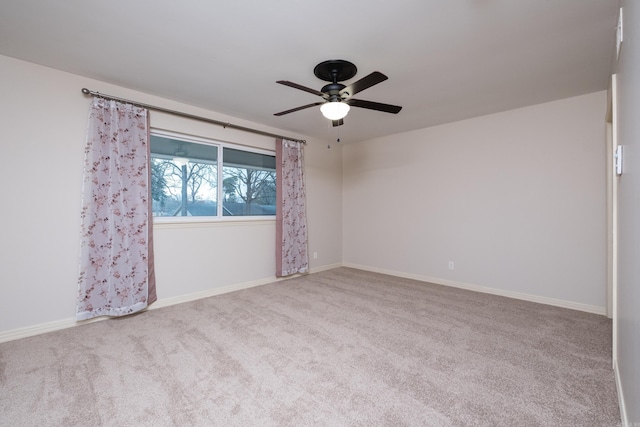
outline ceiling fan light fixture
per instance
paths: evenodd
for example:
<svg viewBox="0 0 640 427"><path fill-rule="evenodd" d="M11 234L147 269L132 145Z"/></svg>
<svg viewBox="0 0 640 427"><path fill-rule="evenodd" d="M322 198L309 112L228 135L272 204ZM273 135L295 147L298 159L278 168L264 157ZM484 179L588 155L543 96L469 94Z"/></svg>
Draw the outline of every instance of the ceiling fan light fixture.
<svg viewBox="0 0 640 427"><path fill-rule="evenodd" d="M330 120L339 120L345 117L348 113L350 109L349 105L343 102L337 101L327 102L321 105L320 109L324 117Z"/></svg>

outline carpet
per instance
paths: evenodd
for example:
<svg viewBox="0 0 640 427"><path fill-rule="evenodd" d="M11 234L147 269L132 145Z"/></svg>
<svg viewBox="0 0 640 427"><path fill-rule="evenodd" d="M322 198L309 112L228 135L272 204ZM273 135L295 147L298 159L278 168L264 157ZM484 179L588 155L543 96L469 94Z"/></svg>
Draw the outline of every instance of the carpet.
<svg viewBox="0 0 640 427"><path fill-rule="evenodd" d="M347 268L338 268L236 292L0 344L0 426L516 426L619 426L620 420L611 357L611 321L603 316Z"/></svg>

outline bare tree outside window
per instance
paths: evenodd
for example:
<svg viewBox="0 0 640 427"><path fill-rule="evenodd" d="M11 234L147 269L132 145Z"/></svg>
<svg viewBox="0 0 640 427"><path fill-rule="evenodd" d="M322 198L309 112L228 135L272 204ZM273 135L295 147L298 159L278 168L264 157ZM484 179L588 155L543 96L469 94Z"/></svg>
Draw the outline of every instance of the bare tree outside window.
<svg viewBox="0 0 640 427"><path fill-rule="evenodd" d="M209 141L186 137L183 139L159 132L151 135L151 149L152 195L154 216L252 216L275 215L276 185L275 156L263 150L224 146ZM218 206L218 199L222 200L222 206Z"/></svg>
<svg viewBox="0 0 640 427"><path fill-rule="evenodd" d="M240 203L243 204L242 210L244 215L265 214L265 207L275 206L276 188L276 175L275 171L235 167L223 167L223 173L224 177L223 186L225 194L224 204L227 205ZM272 210L267 207L267 211Z"/></svg>
<svg viewBox="0 0 640 427"><path fill-rule="evenodd" d="M216 165L204 163L189 162L185 165L178 165L171 159L152 159L152 198L159 203L159 214L163 216L199 216L198 212L203 211L203 207L209 204L209 209L205 209L209 215L215 215L215 208L217 178Z"/></svg>

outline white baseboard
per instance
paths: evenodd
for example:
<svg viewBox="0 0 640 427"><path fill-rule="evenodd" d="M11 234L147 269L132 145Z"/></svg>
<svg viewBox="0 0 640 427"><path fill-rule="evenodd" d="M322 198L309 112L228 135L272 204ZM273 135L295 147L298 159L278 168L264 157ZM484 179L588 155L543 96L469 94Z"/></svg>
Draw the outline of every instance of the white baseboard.
<svg viewBox="0 0 640 427"><path fill-rule="evenodd" d="M275 277L271 277L243 283L216 288L208 289L204 291L167 298L159 299L149 307L148 310L152 310L174 305L197 300L223 294L250 288L263 285L281 280Z"/></svg>
<svg viewBox="0 0 640 427"><path fill-rule="evenodd" d="M344 265L341 263L336 263L334 264L326 265L311 269L310 273L317 273L323 271L329 270L341 267Z"/></svg>
<svg viewBox="0 0 640 427"><path fill-rule="evenodd" d="M69 319L64 319L40 324L16 329L3 332L0 332L0 343L19 339L46 333L55 331L83 324L91 323L96 321L103 320L103 318L97 318L81 322L77 322L74 318L67 318Z"/></svg>
<svg viewBox="0 0 640 427"><path fill-rule="evenodd" d="M192 301L213 296L219 295L263 285L276 282L304 275L302 274L297 274L283 278L271 277L243 283L228 286L220 288L215 288L195 293L162 299L157 301L148 308L150 309L156 309L173 305ZM314 273L339 267L342 265L340 264L332 264L334 265L322 266L317 268L311 269L310 273Z"/></svg>
<svg viewBox="0 0 640 427"><path fill-rule="evenodd" d="M349 263L336 263L311 269L310 274L337 268L342 266L417 280L437 284L497 295L556 306L598 314L606 315L606 308L526 294L508 291L436 278L371 267ZM218 288L214 288L195 293L160 299L147 309L151 310L245 289L279 281L287 279L285 278L268 277L263 279L236 284ZM105 316L79 322L72 318L64 319L26 327L7 331L0 333L0 343L91 323L97 321L107 320L111 317ZM288 278L296 277L295 275Z"/></svg>
<svg viewBox="0 0 640 427"><path fill-rule="evenodd" d="M112 317L104 316L82 321L78 321L74 318L70 318L31 326L8 331L4 332L0 332L0 343L64 329L110 319ZM200 292L167 298L159 299L145 310L152 310L209 297L262 285L282 280L274 277L217 288L210 289Z"/></svg>
<svg viewBox="0 0 640 427"><path fill-rule="evenodd" d="M631 425L628 420L628 419L624 397L618 366L615 359L613 363L613 368L614 372L618 398L619 403L619 407L621 418L621 422L622 426L626 427Z"/></svg>
<svg viewBox="0 0 640 427"><path fill-rule="evenodd" d="M349 263L343 263L343 266L353 268L410 279L474 291L502 296L517 299L544 304L565 308L586 312L602 315L606 315L606 307L595 306L574 302L510 291L471 284L453 281L452 280L430 277L390 270L382 269L360 265Z"/></svg>
<svg viewBox="0 0 640 427"><path fill-rule="evenodd" d="M167 298L159 299L146 309L152 310L218 295L259 286L270 283L286 280L286 278L276 278L276 276L232 285L219 288L214 288L199 292ZM28 337L59 330L87 324L98 321L107 320L111 317L103 316L83 321L76 321L75 318L69 318L35 325L3 332L0 332L0 343ZM336 268L341 266L341 264L332 264L311 269L311 273L313 273Z"/></svg>

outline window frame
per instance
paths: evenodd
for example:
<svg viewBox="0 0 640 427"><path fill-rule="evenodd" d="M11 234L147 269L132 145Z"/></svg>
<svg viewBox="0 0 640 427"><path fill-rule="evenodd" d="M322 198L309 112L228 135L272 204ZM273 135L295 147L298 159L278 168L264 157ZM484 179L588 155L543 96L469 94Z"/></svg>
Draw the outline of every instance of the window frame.
<svg viewBox="0 0 640 427"><path fill-rule="evenodd" d="M231 149L275 157L275 150L264 149L230 142L221 141L210 138L159 129L155 128L151 128L149 134L161 137L169 138L196 144L208 145L217 149L216 164L216 174L217 178L216 193L216 216L154 216L153 219L154 224L186 224L203 223L240 222L255 222L264 221L275 222L276 215L223 215L223 210L224 190L223 185L224 161L223 156L224 148L229 148ZM154 155L150 150L149 163ZM276 174L276 185L278 178Z"/></svg>

